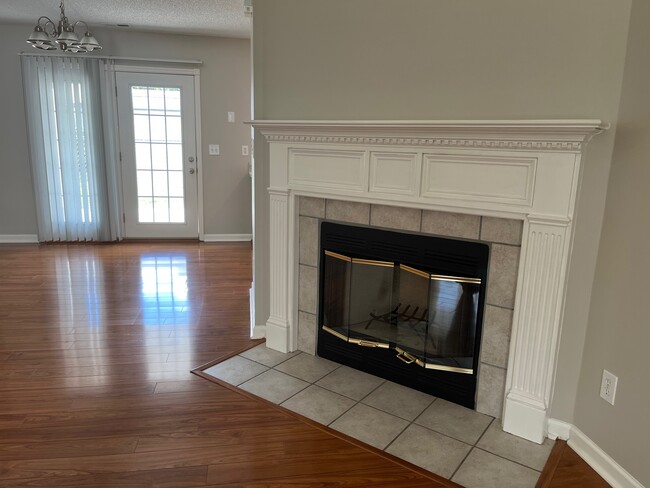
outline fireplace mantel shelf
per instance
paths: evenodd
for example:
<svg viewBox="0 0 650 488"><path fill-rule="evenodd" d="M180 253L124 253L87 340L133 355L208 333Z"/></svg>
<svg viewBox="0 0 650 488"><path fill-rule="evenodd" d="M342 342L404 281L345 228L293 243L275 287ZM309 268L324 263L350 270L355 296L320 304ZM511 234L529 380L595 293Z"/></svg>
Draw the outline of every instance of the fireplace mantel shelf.
<svg viewBox="0 0 650 488"><path fill-rule="evenodd" d="M427 121L407 120L257 120L246 123L261 131L269 142L290 142L376 144L431 146L445 145L502 148L580 150L582 144L586 142L594 135L608 129L610 125L597 119L559 120L431 120ZM494 141L502 141L496 145Z"/></svg>
<svg viewBox="0 0 650 488"><path fill-rule="evenodd" d="M564 308L567 274L573 239L574 219L585 146L592 137L609 127L601 120L571 119L565 120L315 121L259 120L249 122L269 142L270 208L270 317L266 324L267 346L284 352L295 350L297 345L297 198L302 195L360 202L518 219L524 222L503 413L503 426L506 431L540 443L547 434L548 411L553 389L558 344Z"/></svg>
<svg viewBox="0 0 650 488"><path fill-rule="evenodd" d="M262 130L277 129L287 131L293 131L308 128L323 130L355 129L386 130L410 130L414 129L436 131L454 130L467 131L488 131L501 130L519 132L548 132L557 133L566 132L589 133L596 131L609 129L609 125L598 119L551 119L527 120L508 119L506 120L254 120L245 123Z"/></svg>

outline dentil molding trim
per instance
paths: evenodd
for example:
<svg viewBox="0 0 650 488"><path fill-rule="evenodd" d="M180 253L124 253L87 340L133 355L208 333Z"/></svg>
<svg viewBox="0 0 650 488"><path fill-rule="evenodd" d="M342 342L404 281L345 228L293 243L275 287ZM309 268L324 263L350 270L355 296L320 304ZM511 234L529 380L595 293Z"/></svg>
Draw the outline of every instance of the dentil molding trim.
<svg viewBox="0 0 650 488"><path fill-rule="evenodd" d="M519 219L524 222L502 422L504 430L541 444L548 432L548 411L552 394L574 225L573 221L580 183L583 149L590 138L609 127L599 120L412 121L261 121L251 122L269 142L270 285L267 291L270 301L270 316L266 324L267 346L283 352L294 351L297 346L297 278L298 260L296 204L298 195L453 212Z"/></svg>
<svg viewBox="0 0 650 488"><path fill-rule="evenodd" d="M521 150L580 151L582 146L592 135L610 127L599 120L532 120L528 121L508 120L464 121L455 120L429 121L303 121L257 120L248 123L262 131L267 141L272 142L409 146L447 147Z"/></svg>

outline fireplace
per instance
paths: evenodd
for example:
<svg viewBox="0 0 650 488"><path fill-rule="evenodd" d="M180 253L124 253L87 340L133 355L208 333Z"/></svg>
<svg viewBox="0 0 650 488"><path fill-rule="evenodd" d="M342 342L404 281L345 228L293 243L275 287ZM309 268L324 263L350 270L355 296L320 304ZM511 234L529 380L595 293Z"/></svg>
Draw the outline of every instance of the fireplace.
<svg viewBox="0 0 650 488"><path fill-rule="evenodd" d="M512 329L507 360L497 368L481 360L478 383L477 410L487 403L502 419L503 430L539 443L547 436L560 333L564 318L564 307L584 151L589 140L609 126L598 120L412 121L253 121L268 143L258 157L268 150L269 202L269 270L257 276L254 293L268 298L268 309L255 307L255 314L269 319L262 323L255 322L254 335L266 336L268 347L285 352L297 349L303 324L311 319L302 310L309 308L314 324L303 329L317 331L317 263L300 263L298 200L303 197L347 202L365 207L364 225L388 226L366 219L369 207L396 207L405 212L421 212L423 229L425 214L452 213L463 218L506 219L523 223L515 291L495 285L493 262L512 257L513 249L491 246L486 318L491 299L508 297L505 307L492 309L496 316L511 316ZM417 224L407 229L399 222L389 227L418 232ZM326 215L325 219L358 223L349 219ZM440 234L430 229L426 233Z"/></svg>
<svg viewBox="0 0 650 488"><path fill-rule="evenodd" d="M318 355L471 408L475 407L476 390L488 264L489 248L484 243L389 231L379 229L322 222L320 232L320 281Z"/></svg>

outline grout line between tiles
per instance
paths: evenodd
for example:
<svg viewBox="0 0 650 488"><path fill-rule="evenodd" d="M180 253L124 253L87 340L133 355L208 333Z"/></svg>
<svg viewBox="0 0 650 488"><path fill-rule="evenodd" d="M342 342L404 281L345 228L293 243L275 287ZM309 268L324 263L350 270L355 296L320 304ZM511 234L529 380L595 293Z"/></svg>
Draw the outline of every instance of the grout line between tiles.
<svg viewBox="0 0 650 488"><path fill-rule="evenodd" d="M270 370L271 368L263 364L240 355L232 356L234 357L240 357L247 360L255 363L265 367L267 369L240 383L239 384L228 381L206 372L205 374L221 380L227 383L238 387L243 384L253 379ZM207 368L206 371L209 369L211 368ZM231 359L233 358L228 358Z"/></svg>
<svg viewBox="0 0 650 488"><path fill-rule="evenodd" d="M360 403L373 393L388 381L382 379L382 381L378 386L373 389L368 393L360 399L355 401ZM374 376L373 374L372 376ZM379 378L378 376L377 378ZM343 396L345 396L344 394ZM353 400L355 400L354 398ZM365 403L364 405L366 405ZM387 411L386 413L388 413Z"/></svg>
<svg viewBox="0 0 650 488"><path fill-rule="evenodd" d="M265 367L269 369L273 369L275 367L272 367L260 362L241 355L242 354L238 354L237 357L240 357L249 361L251 361L255 363Z"/></svg>
<svg viewBox="0 0 650 488"><path fill-rule="evenodd" d="M313 386L313 384L306 382L307 384L307 386L306 386L290 396L281 402L277 403L278 405L282 405L289 400L297 395L311 386ZM289 411L290 410L294 411L294 410L289 408ZM284 408L288 408L289 407L286 407Z"/></svg>
<svg viewBox="0 0 650 488"><path fill-rule="evenodd" d="M268 369L259 373L252 377L238 384L234 383L231 383L225 380L223 380L235 386L239 387L245 383L265 373L271 369L267 367Z"/></svg>
<svg viewBox="0 0 650 488"><path fill-rule="evenodd" d="M449 435L430 428L420 424L416 424L414 420L412 423L417 426L429 431L437 434L460 443L464 444L473 448L475 446L469 443L456 438Z"/></svg>
<svg viewBox="0 0 650 488"><path fill-rule="evenodd" d="M450 480L454 479L453 478L462 466L464 464L471 453L477 447L472 447L468 452L463 459L456 468L452 474L448 479Z"/></svg>
<svg viewBox="0 0 650 488"><path fill-rule="evenodd" d="M270 366L259 361L252 359L249 358L240 354L236 355L238 356L266 367L266 368L271 369L275 369L275 367L289 360L302 354L302 350L301 352L285 359L273 366ZM286 353L289 354L291 353Z"/></svg>
<svg viewBox="0 0 650 488"><path fill-rule="evenodd" d="M412 425L412 422L410 422L383 448L384 451L388 451L387 450L394 442L396 440Z"/></svg>
<svg viewBox="0 0 650 488"><path fill-rule="evenodd" d="M356 403L352 405L347 409L343 412L337 417L328 424L325 426L330 426L348 412L359 404L360 402L357 401ZM355 438L357 437L355 436L350 436Z"/></svg>
<svg viewBox="0 0 650 488"><path fill-rule="evenodd" d="M497 418L492 418L492 419L473 445L475 448L477 445L486 433L487 431L494 422L496 419Z"/></svg>
<svg viewBox="0 0 650 488"><path fill-rule="evenodd" d="M505 460L521 466L525 468L529 469L541 474L541 471L538 470L529 466L525 465L520 462L513 460L498 454L492 452L480 447L477 446L473 449L477 449Z"/></svg>
<svg viewBox="0 0 650 488"><path fill-rule="evenodd" d="M418 415L412 420L412 423L415 423L424 413L427 410L438 400L438 397L434 397L433 401ZM418 423L417 425L419 425ZM431 430L430 428L429 430Z"/></svg>

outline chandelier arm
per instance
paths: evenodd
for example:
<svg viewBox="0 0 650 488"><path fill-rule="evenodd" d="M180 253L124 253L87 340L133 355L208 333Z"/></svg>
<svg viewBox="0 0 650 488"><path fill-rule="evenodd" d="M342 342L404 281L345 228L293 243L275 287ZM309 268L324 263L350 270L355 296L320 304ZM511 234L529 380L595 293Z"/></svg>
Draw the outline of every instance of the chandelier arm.
<svg viewBox="0 0 650 488"><path fill-rule="evenodd" d="M87 23L85 21L81 20L77 21L75 23L71 25L72 29L74 30L78 24L83 24L85 27L87 32L89 31L89 27Z"/></svg>
<svg viewBox="0 0 650 488"><path fill-rule="evenodd" d="M37 21L37 25L38 25L42 27L44 32L51 37L55 38L58 34L57 29L57 27L54 21L52 21L49 17L45 16L41 16ZM48 33L47 26L50 25L52 30ZM44 19L47 21L41 25L41 21Z"/></svg>

